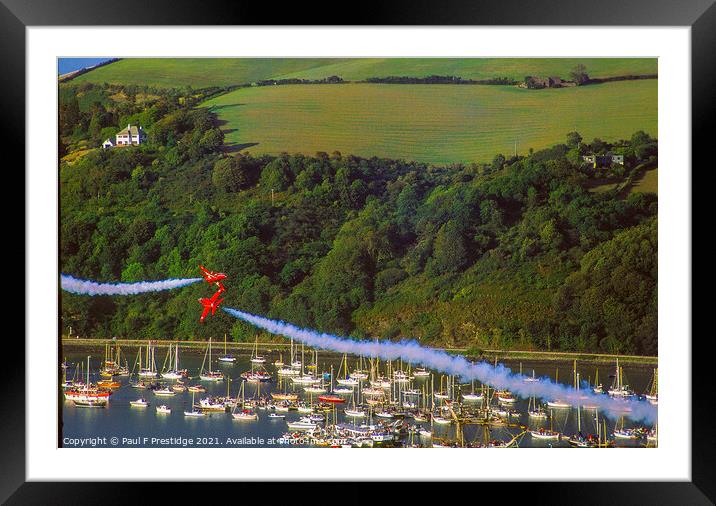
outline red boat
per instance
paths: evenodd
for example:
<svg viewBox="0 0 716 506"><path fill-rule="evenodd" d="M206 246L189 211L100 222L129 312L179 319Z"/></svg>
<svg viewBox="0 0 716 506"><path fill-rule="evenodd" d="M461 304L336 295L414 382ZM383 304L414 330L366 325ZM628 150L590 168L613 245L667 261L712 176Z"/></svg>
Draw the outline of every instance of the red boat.
<svg viewBox="0 0 716 506"><path fill-rule="evenodd" d="M317 400L330 403L346 403L345 399L335 395L320 395Z"/></svg>

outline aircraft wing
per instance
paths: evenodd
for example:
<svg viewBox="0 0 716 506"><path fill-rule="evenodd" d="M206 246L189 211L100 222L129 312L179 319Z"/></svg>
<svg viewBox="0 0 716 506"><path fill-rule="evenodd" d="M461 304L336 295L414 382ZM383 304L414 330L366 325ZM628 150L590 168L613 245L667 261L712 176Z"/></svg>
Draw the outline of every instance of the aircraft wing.
<svg viewBox="0 0 716 506"><path fill-rule="evenodd" d="M202 272L202 274L206 281L210 283L212 282L212 279L211 272L201 265L199 265L199 267Z"/></svg>

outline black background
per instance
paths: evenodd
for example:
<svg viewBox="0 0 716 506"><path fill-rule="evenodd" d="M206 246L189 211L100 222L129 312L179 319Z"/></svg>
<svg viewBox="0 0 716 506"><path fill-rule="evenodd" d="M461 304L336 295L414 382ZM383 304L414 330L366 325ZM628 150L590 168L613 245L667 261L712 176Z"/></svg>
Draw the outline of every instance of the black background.
<svg viewBox="0 0 716 506"><path fill-rule="evenodd" d="M0 0L0 93L2 164L6 178L3 223L17 228L15 233L6 232L13 256L3 263L12 282L7 284L2 351L5 355L0 406L0 499L8 504L144 504L153 502L182 504L195 501L218 503L255 502L290 504L337 502L355 504L385 503L424 504L432 501L509 504L713 504L716 499L716 429L710 424L716 399L713 373L714 345L713 314L714 254L710 239L714 231L713 193L716 176L714 157L716 86L716 7L713 0L518 0L488 1L484 0L428 2L423 0L380 2L290 2L126 0L116 3L93 0ZM51 25L285 25L289 24L328 25L477 25L690 26L692 35L692 167L668 167L692 179L692 292L693 336L667 336L692 346L692 483L542 483L466 484L458 491L455 484L405 483L378 487L373 484L322 484L311 494L298 484L76 483L25 483L25 349L20 334L24 320L19 310L24 306L25 319L38 309L27 303L19 278L19 266L33 268L25 262L24 221L19 219L23 204L8 194L24 195L24 180L18 167L24 167L25 121L25 26ZM182 463L156 462L189 469L202 466L188 449ZM530 460L530 451L515 453L515 466L540 465ZM87 465L113 468L113 462L101 462L87 449ZM390 466L377 449L375 465ZM325 465L334 465L333 453L325 451ZM150 480L153 466L137 465L138 470L145 468ZM489 458L489 452L476 452L476 458ZM189 487L200 494L193 499Z"/></svg>

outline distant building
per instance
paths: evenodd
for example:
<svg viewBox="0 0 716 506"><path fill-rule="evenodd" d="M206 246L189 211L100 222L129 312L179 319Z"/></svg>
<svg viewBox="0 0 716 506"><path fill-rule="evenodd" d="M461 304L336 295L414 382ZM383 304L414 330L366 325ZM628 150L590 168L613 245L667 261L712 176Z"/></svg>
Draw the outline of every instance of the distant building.
<svg viewBox="0 0 716 506"><path fill-rule="evenodd" d="M116 134L114 143L109 137L102 145L103 149L105 149L116 146L121 146L140 145L146 141L146 135L141 126L133 126L129 123L127 127L121 130Z"/></svg>
<svg viewBox="0 0 716 506"><path fill-rule="evenodd" d="M607 167L613 165L624 165L624 156L619 154L609 152L604 155L597 155L593 154L589 155L585 155L582 157L585 162L592 164L594 168L603 167Z"/></svg>
<svg viewBox="0 0 716 506"><path fill-rule="evenodd" d="M564 87L568 83L560 78L555 76L551 77L543 78L536 76L526 76L523 82L519 86L524 88L533 89L553 88L557 88Z"/></svg>

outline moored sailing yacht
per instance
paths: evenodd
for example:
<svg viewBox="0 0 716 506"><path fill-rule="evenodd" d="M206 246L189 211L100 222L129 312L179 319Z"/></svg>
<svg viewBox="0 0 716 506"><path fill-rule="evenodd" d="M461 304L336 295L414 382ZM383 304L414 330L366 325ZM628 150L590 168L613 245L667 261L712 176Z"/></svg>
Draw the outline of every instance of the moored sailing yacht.
<svg viewBox="0 0 716 506"><path fill-rule="evenodd" d="M80 386L76 384L64 392L65 398L73 401L74 405L81 407L105 407L111 394L111 390L92 385L90 382L90 355L87 358L87 372L86 383Z"/></svg>
<svg viewBox="0 0 716 506"><path fill-rule="evenodd" d="M282 368L285 365L282 358L282 354L280 353L279 352L279 357L278 359L274 361L273 365L278 368Z"/></svg>
<svg viewBox="0 0 716 506"><path fill-rule="evenodd" d="M503 391L498 391L496 394L497 397L499 402L505 404L512 404L516 402L516 398L514 397L512 393L506 390L501 390Z"/></svg>
<svg viewBox="0 0 716 506"><path fill-rule="evenodd" d="M523 381L528 382L538 382L541 380L535 376L535 371L533 368L532 372L532 376L528 376L524 378L523 377Z"/></svg>
<svg viewBox="0 0 716 506"><path fill-rule="evenodd" d="M598 379L599 375L599 370L598 368L596 369L594 386L592 388L593 392L599 394L600 394L604 393L603 386L599 381Z"/></svg>
<svg viewBox="0 0 716 506"><path fill-rule="evenodd" d="M184 368L183 370L179 369L179 346L178 342L175 346L175 352L173 358L171 353L172 349L172 345L170 343L168 356L170 365L169 363L168 369L161 373L162 378L167 379L179 379L188 375L188 371Z"/></svg>
<svg viewBox="0 0 716 506"><path fill-rule="evenodd" d="M655 368L648 392L645 397L651 404L656 405L658 404L658 369Z"/></svg>
<svg viewBox="0 0 716 506"><path fill-rule="evenodd" d="M547 406L551 408L562 409L566 409L571 407L572 405L559 399L553 399L555 400L550 400L546 402ZM559 385L559 370L557 368L555 378L555 383Z"/></svg>
<svg viewBox="0 0 716 506"><path fill-rule="evenodd" d="M237 360L236 359L233 355L227 354L227 336L225 333L224 346L224 355L218 357L218 361L224 363L233 363Z"/></svg>
<svg viewBox="0 0 716 506"><path fill-rule="evenodd" d="M348 371L347 360L347 354L344 354L343 360L341 366L339 370L338 376L340 376L342 369L344 372L344 377L340 379L340 377L336 379L337 384L345 386L349 386L351 387L356 386L360 384L360 380L357 378L349 377Z"/></svg>
<svg viewBox="0 0 716 506"><path fill-rule="evenodd" d="M560 439L560 433L550 429L540 428L538 429L529 431L532 437L536 439L556 440Z"/></svg>
<svg viewBox="0 0 716 506"><path fill-rule="evenodd" d="M146 349L146 362L142 368L141 361L141 347L139 353L140 369L137 375L142 378L157 378L157 371L155 359L155 348L151 345L151 341L148 341Z"/></svg>
<svg viewBox="0 0 716 506"><path fill-rule="evenodd" d="M531 396L528 405L528 415L530 418L545 419L547 418L547 414L541 405L538 405L536 401L536 396Z"/></svg>
<svg viewBox="0 0 716 506"><path fill-rule="evenodd" d="M616 360L616 365L615 378L611 388L608 390L608 394L613 397L626 398L633 396L634 392L624 383L623 374L623 369L619 365L618 357Z"/></svg>
<svg viewBox="0 0 716 506"><path fill-rule="evenodd" d="M195 407L194 400L194 391L192 391L192 395L191 410L189 411L184 411L185 418L186 417L202 417L205 415L203 411L199 410Z"/></svg>
<svg viewBox="0 0 716 506"><path fill-rule="evenodd" d="M202 366L200 372L200 379L204 381L223 381L224 377L222 373L217 371L212 371L211 366L212 361L211 346L212 341L210 337L207 350L204 357L204 362L202 362ZM207 358L208 353L208 371L204 371L204 364Z"/></svg>
<svg viewBox="0 0 716 506"><path fill-rule="evenodd" d="M256 412L251 409L246 408L245 393L245 383L242 382L239 394L237 396L233 411L232 412L232 417L234 420L253 421L258 420L258 416ZM241 400L239 403L239 395L241 395Z"/></svg>
<svg viewBox="0 0 716 506"><path fill-rule="evenodd" d="M264 364L266 361L265 357L259 355L258 352L258 336L257 334L255 346L250 362L256 364Z"/></svg>
<svg viewBox="0 0 716 506"><path fill-rule="evenodd" d="M430 373L426 368L422 367L418 367L414 370L413 375L417 378L426 377L430 377Z"/></svg>
<svg viewBox="0 0 716 506"><path fill-rule="evenodd" d="M462 397L464 401L471 402L479 401L483 399L483 397L482 393L477 393L476 395L474 388L474 380L472 380L471 383L471 392L468 394L462 394Z"/></svg>

